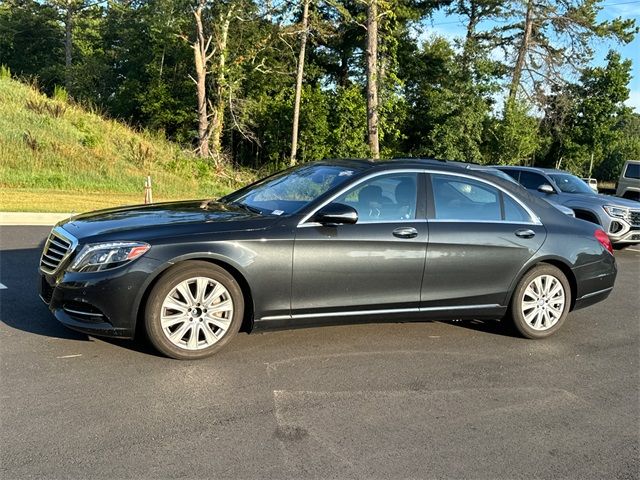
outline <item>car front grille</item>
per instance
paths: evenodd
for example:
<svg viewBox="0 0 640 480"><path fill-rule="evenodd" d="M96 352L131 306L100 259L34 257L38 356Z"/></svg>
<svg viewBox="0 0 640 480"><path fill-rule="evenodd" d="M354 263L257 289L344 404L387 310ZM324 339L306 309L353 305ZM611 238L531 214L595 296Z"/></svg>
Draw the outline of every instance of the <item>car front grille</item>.
<svg viewBox="0 0 640 480"><path fill-rule="evenodd" d="M45 244L40 261L40 269L45 273L51 274L56 272L73 251L77 243L75 238L60 227L55 227L51 232Z"/></svg>
<svg viewBox="0 0 640 480"><path fill-rule="evenodd" d="M634 226L640 226L640 210L630 210L629 213L628 219L630 224Z"/></svg>

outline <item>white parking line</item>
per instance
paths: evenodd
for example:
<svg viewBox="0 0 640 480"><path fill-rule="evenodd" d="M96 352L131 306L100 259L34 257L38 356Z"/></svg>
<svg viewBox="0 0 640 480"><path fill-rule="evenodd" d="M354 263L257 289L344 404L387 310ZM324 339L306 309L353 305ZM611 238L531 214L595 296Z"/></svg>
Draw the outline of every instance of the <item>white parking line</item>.
<svg viewBox="0 0 640 480"><path fill-rule="evenodd" d="M636 252L640 252L640 250L638 249L628 248L626 249L632 251Z"/></svg>
<svg viewBox="0 0 640 480"><path fill-rule="evenodd" d="M58 356L55 358L60 359L64 359L80 357L83 355L81 354L71 354L73 355Z"/></svg>
<svg viewBox="0 0 640 480"><path fill-rule="evenodd" d="M7 287L1 283L0 284L0 290L4 289L8 289L8 287Z"/></svg>

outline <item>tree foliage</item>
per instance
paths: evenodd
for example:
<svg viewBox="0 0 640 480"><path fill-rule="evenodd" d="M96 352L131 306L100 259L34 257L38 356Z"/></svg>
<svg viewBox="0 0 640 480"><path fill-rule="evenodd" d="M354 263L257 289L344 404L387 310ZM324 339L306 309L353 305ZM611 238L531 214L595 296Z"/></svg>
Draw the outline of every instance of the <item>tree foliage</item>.
<svg viewBox="0 0 640 480"><path fill-rule="evenodd" d="M16 76L37 84L50 95L61 85L75 101L91 105L104 114L162 134L189 149L198 147L198 115L193 44L196 35L193 12L201 2L204 39L211 38L205 97L209 122L220 127L209 140L212 150L229 162L272 171L290 163L297 66L304 60L296 160L302 162L327 157L368 157L371 153L367 120L367 72L374 73L377 84L377 125L381 156L426 156L484 163L523 164L565 167L585 175L591 171L603 179L615 178L624 160L640 157L640 117L625 105L633 65L612 50L603 65L593 66L593 42L601 37L629 43L638 31L632 19L597 20L603 0L375 0L377 32L377 63L367 67L367 18L373 0L314 0L309 3L306 50L300 59L301 3L288 0L112 0L108 2L45 0L0 0L0 62ZM425 20L442 9L463 21L465 34L453 41L433 35ZM225 17L229 26L223 42Z"/></svg>

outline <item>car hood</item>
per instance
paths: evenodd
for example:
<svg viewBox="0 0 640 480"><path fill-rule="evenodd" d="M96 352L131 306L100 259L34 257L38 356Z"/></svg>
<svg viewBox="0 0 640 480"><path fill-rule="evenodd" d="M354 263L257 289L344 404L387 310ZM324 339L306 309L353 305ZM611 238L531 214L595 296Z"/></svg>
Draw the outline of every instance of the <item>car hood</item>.
<svg viewBox="0 0 640 480"><path fill-rule="evenodd" d="M576 193L572 194L563 194L568 203L571 200L582 202L580 203L598 203L602 205L614 205L636 209L640 208L640 202L610 195L598 194L591 194Z"/></svg>
<svg viewBox="0 0 640 480"><path fill-rule="evenodd" d="M264 228L274 222L275 217L265 216L251 212L239 206L206 200L187 201L129 206L96 211L77 215L59 224L68 232L80 240L92 237L105 237L100 240L131 239L145 240L160 236L257 229Z"/></svg>
<svg viewBox="0 0 640 480"><path fill-rule="evenodd" d="M544 198L545 202L546 201L554 207L561 211L563 213L572 216L574 216L574 211L569 208L559 203L553 201L547 198Z"/></svg>

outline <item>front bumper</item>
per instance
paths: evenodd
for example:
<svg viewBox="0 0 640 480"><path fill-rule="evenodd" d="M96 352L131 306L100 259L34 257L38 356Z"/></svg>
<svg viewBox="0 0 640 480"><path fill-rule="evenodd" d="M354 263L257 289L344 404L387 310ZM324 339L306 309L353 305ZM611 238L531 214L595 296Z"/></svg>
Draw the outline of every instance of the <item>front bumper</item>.
<svg viewBox="0 0 640 480"><path fill-rule="evenodd" d="M605 227L607 227L607 233L612 243L618 244L629 243L640 243L640 212L634 211L625 217L609 217L608 227L605 222Z"/></svg>
<svg viewBox="0 0 640 480"><path fill-rule="evenodd" d="M61 271L55 274L48 274L41 271L40 296L58 321L69 328L93 335L123 338L134 338L138 312L144 294L153 277L152 273L159 268L161 262L143 257L130 265L103 272L77 273Z"/></svg>
<svg viewBox="0 0 640 480"><path fill-rule="evenodd" d="M634 228L619 236L609 235L612 243L617 244L627 243L631 244L640 243L640 228Z"/></svg>

